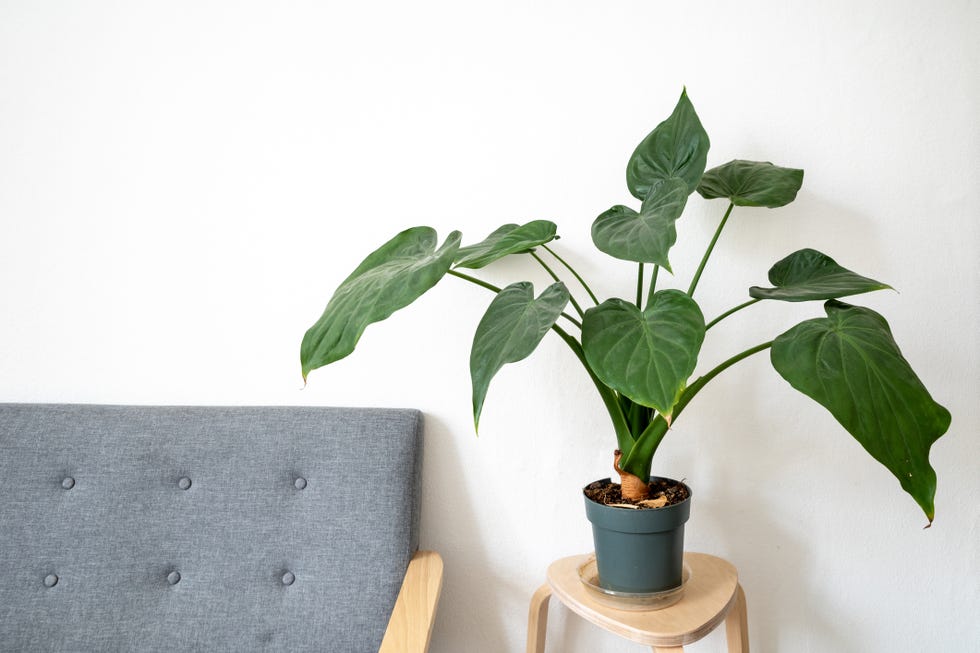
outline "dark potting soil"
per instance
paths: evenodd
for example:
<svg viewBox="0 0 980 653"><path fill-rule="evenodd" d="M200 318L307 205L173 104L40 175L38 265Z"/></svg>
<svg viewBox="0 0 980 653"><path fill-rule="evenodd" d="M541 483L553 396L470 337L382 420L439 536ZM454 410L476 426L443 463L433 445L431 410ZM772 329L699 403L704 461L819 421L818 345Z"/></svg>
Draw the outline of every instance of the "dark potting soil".
<svg viewBox="0 0 980 653"><path fill-rule="evenodd" d="M622 505L627 504L638 509L656 509L656 508L623 498L620 484L606 480L594 482L584 488L585 495L593 501L606 505ZM683 501L689 497L689 492L686 486L678 482L661 479L657 479L649 483L650 492L647 502L662 503L656 499L665 498L666 502L662 507L674 505Z"/></svg>

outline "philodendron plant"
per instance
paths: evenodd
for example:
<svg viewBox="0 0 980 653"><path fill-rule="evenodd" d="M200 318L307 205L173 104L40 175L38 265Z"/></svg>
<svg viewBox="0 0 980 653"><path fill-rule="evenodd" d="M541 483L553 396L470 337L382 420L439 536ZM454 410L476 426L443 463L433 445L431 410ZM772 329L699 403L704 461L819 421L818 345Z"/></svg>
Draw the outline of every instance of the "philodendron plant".
<svg viewBox="0 0 980 653"><path fill-rule="evenodd" d="M461 247L461 234L454 230L440 246L432 227L407 228L372 253L338 287L319 320L306 333L301 346L302 375L351 354L365 328L408 305L448 275L495 293L475 332L470 359L474 421L477 426L491 379L504 365L527 358L550 330L568 345L594 383L610 417L617 442L614 467L621 475L623 498L638 502L646 497L653 456L671 426L698 393L720 373L753 354L769 349L772 366L791 386L823 405L860 444L895 476L933 522L936 475L928 461L929 448L950 426L950 412L934 401L900 351L883 316L870 309L845 303L839 299L890 287L844 268L825 254L808 248L793 252L772 266L768 274L770 287L750 287L747 300L706 323L694 295L708 260L735 206L777 208L792 202L801 186L804 171L761 162L734 160L705 172L709 139L685 90L671 115L642 140L627 162L626 183L639 209L617 204L597 217L592 226L592 241L603 254L638 264L635 296L599 300L582 277L549 245L558 238L556 224L543 220L501 226L479 243ZM807 320L770 340L736 354L697 378L692 378L705 334L722 320L761 301L801 302L823 300L825 316ZM661 269L674 273L668 254L676 239L675 224L694 190L704 198L727 200L727 207L686 291L656 288ZM521 281L499 288L462 271L485 267L507 256L530 256L555 280L536 297L531 282ZM567 270L587 296L591 306L573 296L557 270Z"/></svg>

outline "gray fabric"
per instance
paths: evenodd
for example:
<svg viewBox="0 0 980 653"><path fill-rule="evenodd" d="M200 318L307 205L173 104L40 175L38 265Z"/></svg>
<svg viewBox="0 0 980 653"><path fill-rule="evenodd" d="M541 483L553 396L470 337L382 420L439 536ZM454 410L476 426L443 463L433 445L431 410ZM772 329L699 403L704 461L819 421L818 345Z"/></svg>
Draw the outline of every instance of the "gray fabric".
<svg viewBox="0 0 980 653"><path fill-rule="evenodd" d="M408 561L417 544L422 415L413 410L270 407L162 407L0 404L0 651L236 651L269 650L351 652L377 651Z"/></svg>

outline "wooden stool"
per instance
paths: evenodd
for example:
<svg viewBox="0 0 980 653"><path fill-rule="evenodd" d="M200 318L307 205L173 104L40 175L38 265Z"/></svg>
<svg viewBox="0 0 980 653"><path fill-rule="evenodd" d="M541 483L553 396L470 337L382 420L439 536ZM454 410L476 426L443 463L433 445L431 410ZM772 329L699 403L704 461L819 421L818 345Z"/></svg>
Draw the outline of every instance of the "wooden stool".
<svg viewBox="0 0 980 653"><path fill-rule="evenodd" d="M684 559L691 572L682 599L674 605L656 611L625 611L608 607L595 601L579 578L578 567L585 562L587 555L566 557L551 564L547 572L547 582L536 591L530 603L528 630L527 653L544 653L549 598L553 594L573 612L604 629L638 643L650 645L655 653L683 653L683 645L698 641L725 621L729 653L748 653L747 607L744 593L738 582L737 569L724 559L701 553L685 553Z"/></svg>

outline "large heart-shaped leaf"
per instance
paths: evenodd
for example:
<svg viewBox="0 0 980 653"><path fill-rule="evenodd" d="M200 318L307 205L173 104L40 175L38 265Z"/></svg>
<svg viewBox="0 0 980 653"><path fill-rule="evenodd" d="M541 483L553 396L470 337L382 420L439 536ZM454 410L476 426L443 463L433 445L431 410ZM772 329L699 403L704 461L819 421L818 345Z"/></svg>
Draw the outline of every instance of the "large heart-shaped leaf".
<svg viewBox="0 0 980 653"><path fill-rule="evenodd" d="M553 284L543 291L536 300L533 295L533 285L529 282L520 282L509 285L499 292L487 309L476 330L470 355L470 368L473 390L474 423L477 428L490 381L505 364L522 360L531 354L559 317L569 300L569 293L564 284L560 282Z"/></svg>
<svg viewBox="0 0 980 653"><path fill-rule="evenodd" d="M455 267L470 268L474 269L481 268L499 259L511 254L525 252L556 239L557 226L552 222L544 220L534 220L523 225L507 224L497 229L480 243L460 248L456 255Z"/></svg>
<svg viewBox="0 0 980 653"><path fill-rule="evenodd" d="M627 165L627 185L632 195L641 201L647 198L651 186L656 182L673 177L683 178L687 184L688 194L694 191L705 169L710 141L684 89L670 117L660 124L637 146Z"/></svg>
<svg viewBox="0 0 980 653"><path fill-rule="evenodd" d="M901 353L884 318L872 310L831 300L825 306L827 317L805 321L778 337L773 343L771 357L773 366L792 386L826 407L872 456L890 470L921 507L931 523L934 517L935 473L928 461L930 446L950 427L950 413L934 401Z"/></svg>
<svg viewBox="0 0 980 653"><path fill-rule="evenodd" d="M795 302L832 299L890 288L887 284L859 275L838 265L831 257L812 249L803 249L789 255L775 264L768 273L769 280L776 287L772 288L751 287L748 292L752 298L767 299Z"/></svg>
<svg viewBox="0 0 980 653"><path fill-rule="evenodd" d="M734 160L705 172L697 188L698 192L706 199L727 198L737 206L749 206L774 208L786 205L794 200L802 184L804 173L802 169L783 168L768 162Z"/></svg>
<svg viewBox="0 0 980 653"><path fill-rule="evenodd" d="M638 262L659 264L670 271L668 252L676 240L676 229L674 224L683 212L689 193L686 182L678 176L653 182L650 192L642 205L639 213L625 206L615 206L599 216L592 225L592 239L598 249L616 258Z"/></svg>
<svg viewBox="0 0 980 653"><path fill-rule="evenodd" d="M695 367L705 331L704 315L692 298L684 292L670 289L657 292L642 312L635 305L619 299L611 299L587 311L583 320L582 343L588 364L601 381L636 402L656 409L665 416L669 417L681 391Z"/></svg>
<svg viewBox="0 0 980 653"><path fill-rule="evenodd" d="M402 232L370 254L336 290L319 320L305 333L301 347L301 363L304 380L310 371L341 359L353 351L364 330L369 324L386 319L395 311L408 305L436 284L450 268L460 243L460 232L452 232L441 247L436 251L437 239L436 231L428 227L415 227Z"/></svg>

